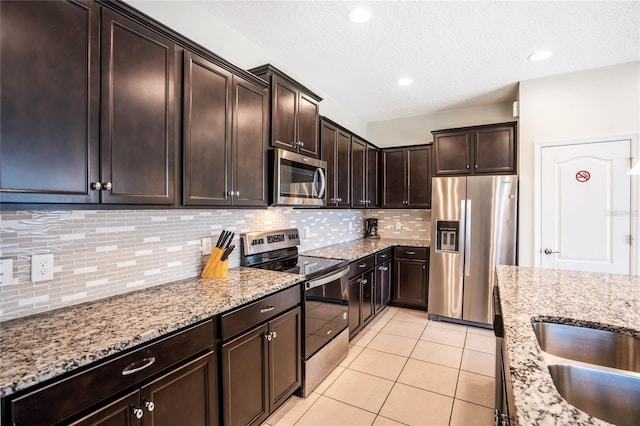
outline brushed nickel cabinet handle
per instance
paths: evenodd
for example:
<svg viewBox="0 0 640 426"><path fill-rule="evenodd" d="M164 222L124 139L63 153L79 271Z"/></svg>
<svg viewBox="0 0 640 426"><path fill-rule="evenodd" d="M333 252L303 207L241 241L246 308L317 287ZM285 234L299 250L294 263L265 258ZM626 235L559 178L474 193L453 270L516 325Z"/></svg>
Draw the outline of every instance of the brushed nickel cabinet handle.
<svg viewBox="0 0 640 426"><path fill-rule="evenodd" d="M417 253L414 251L407 251L406 254L409 255L414 255Z"/></svg>
<svg viewBox="0 0 640 426"><path fill-rule="evenodd" d="M260 309L260 313L266 313L274 310L275 308L276 307L272 305L268 305L267 307Z"/></svg>
<svg viewBox="0 0 640 426"><path fill-rule="evenodd" d="M142 409L133 407L131 411L134 416L138 419L140 419L143 417L144 413Z"/></svg>
<svg viewBox="0 0 640 426"><path fill-rule="evenodd" d="M125 367L121 374L124 376L133 374L138 372L152 365L156 361L156 357L148 357L150 358L145 358L139 361L136 361Z"/></svg>

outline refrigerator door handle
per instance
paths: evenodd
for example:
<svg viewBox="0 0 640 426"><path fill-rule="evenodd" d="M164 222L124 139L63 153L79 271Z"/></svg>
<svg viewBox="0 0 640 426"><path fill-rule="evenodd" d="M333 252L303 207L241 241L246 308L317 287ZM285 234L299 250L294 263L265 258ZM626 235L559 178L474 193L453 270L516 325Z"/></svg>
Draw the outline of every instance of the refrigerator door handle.
<svg viewBox="0 0 640 426"><path fill-rule="evenodd" d="M466 253L468 245L467 242L466 233L467 207L467 200L464 199L460 201L461 206L460 225L458 237L458 244L461 246L460 251L460 270L464 272L466 271L465 266L465 260L467 253Z"/></svg>
<svg viewBox="0 0 640 426"><path fill-rule="evenodd" d="M465 230L464 237L465 235L464 258L464 276L470 276L471 254L470 246L471 232L471 226L472 200L466 200L465 215Z"/></svg>

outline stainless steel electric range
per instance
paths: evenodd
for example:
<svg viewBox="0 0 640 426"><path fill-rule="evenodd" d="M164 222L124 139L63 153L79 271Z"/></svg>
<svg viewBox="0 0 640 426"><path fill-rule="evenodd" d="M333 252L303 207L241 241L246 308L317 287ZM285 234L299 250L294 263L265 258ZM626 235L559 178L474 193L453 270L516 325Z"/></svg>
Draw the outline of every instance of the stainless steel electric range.
<svg viewBox="0 0 640 426"><path fill-rule="evenodd" d="M349 269L347 261L298 255L298 248L300 241L298 230L293 228L283 230L247 233L241 235L241 264L244 266L305 275L305 280L301 288L303 304L303 366L302 395L306 397L347 355L349 346L348 313L348 294L347 277Z"/></svg>

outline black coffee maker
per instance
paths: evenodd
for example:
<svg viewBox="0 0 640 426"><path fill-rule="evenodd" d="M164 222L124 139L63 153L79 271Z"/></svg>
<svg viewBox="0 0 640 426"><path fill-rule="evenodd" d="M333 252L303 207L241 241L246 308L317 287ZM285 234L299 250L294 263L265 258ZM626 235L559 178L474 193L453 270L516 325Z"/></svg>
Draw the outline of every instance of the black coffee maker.
<svg viewBox="0 0 640 426"><path fill-rule="evenodd" d="M378 234L378 219L376 218L368 218L366 219L365 220L365 238L374 239L379 239L380 237Z"/></svg>

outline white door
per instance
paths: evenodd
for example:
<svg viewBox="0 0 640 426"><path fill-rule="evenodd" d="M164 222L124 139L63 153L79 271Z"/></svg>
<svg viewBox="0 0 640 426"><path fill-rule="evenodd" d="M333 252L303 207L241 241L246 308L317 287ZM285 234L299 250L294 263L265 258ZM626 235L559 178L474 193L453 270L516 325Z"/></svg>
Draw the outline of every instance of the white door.
<svg viewBox="0 0 640 426"><path fill-rule="evenodd" d="M631 154L631 140L614 141L543 147L541 159L541 267L626 274L630 273L631 238L631 181L628 173Z"/></svg>

